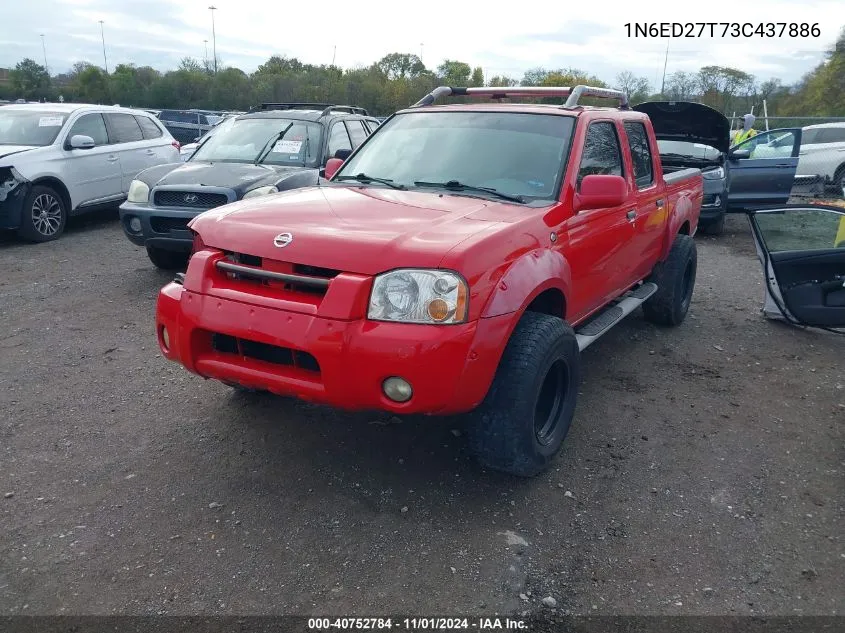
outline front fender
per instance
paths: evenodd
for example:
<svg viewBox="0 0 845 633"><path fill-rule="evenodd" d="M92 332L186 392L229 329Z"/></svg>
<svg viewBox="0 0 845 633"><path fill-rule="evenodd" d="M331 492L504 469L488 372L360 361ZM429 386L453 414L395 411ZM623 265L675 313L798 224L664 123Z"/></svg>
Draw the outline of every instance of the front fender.
<svg viewBox="0 0 845 633"><path fill-rule="evenodd" d="M482 312L481 317L486 318L522 311L541 293L552 288L562 291L564 298L568 297L571 286L571 271L568 263L560 253L547 248L538 248L523 255L514 261L496 285ZM560 315L565 318L566 314Z"/></svg>

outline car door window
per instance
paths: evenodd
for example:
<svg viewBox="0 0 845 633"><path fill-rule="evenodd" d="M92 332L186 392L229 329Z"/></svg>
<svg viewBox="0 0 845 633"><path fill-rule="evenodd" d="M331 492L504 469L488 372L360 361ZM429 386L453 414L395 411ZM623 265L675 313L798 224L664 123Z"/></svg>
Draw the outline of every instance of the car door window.
<svg viewBox="0 0 845 633"><path fill-rule="evenodd" d="M109 144L109 139L106 128L105 123L101 114L97 113L95 114L87 114L82 116L74 122L68 134L67 139L69 140L75 135L82 135L92 137L96 146L105 145Z"/></svg>
<svg viewBox="0 0 845 633"><path fill-rule="evenodd" d="M792 156L795 143L795 133L792 131L773 130L773 131L761 133L741 143L734 148L737 150L749 150L752 159L770 158L784 158Z"/></svg>
<svg viewBox="0 0 845 633"><path fill-rule="evenodd" d="M845 215L824 209L793 209L786 212L761 212L753 215L768 252L829 250L833 248L845 248Z"/></svg>
<svg viewBox="0 0 845 633"><path fill-rule="evenodd" d="M623 171L620 144L614 124L610 122L598 122L590 124L587 134L578 174L578 186L585 175L597 174L623 176Z"/></svg>
<svg viewBox="0 0 845 633"><path fill-rule="evenodd" d="M634 122L627 122L624 124L632 159L635 182L638 189L642 189L651 185L654 181L652 156L645 127L642 123Z"/></svg>
<svg viewBox="0 0 845 633"><path fill-rule="evenodd" d="M117 113L110 113L105 115L116 138L111 140L116 143L126 143L143 140L143 133L135 117L129 114Z"/></svg>
<svg viewBox="0 0 845 633"><path fill-rule="evenodd" d="M347 120L346 124L353 147L356 148L367 138L367 132L361 120Z"/></svg>
<svg viewBox="0 0 845 633"><path fill-rule="evenodd" d="M380 123L378 121L374 120L366 119L366 123L369 129L370 133L373 133L378 127Z"/></svg>
<svg viewBox="0 0 845 633"><path fill-rule="evenodd" d="M143 116L135 116L135 118L141 128L144 139L152 139L159 138L163 135L161 130L159 127L151 118Z"/></svg>
<svg viewBox="0 0 845 633"><path fill-rule="evenodd" d="M828 144L845 142L845 127L834 127L821 130L820 138L821 140L816 142Z"/></svg>
<svg viewBox="0 0 845 633"><path fill-rule="evenodd" d="M339 149L347 149L351 150L352 146L346 128L342 122L338 121L333 124L330 131L330 135L328 141L328 157L332 158Z"/></svg>

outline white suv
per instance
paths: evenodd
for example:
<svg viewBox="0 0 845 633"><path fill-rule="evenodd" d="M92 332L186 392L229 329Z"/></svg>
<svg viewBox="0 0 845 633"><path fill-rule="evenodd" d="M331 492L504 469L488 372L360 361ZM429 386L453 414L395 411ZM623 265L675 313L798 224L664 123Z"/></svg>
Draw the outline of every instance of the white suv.
<svg viewBox="0 0 845 633"><path fill-rule="evenodd" d="M834 185L838 191L842 191L845 181L845 122L837 122L807 126L802 129L802 135L797 173L801 175L812 175L821 177L824 182Z"/></svg>
<svg viewBox="0 0 845 633"><path fill-rule="evenodd" d="M68 216L108 206L116 207L127 195L130 183L138 172L155 165L180 162L179 145L159 120L148 112L118 107L71 104L45 103L41 104L7 105L0 108L0 229L17 230L19 236L29 241L42 242L56 239L62 234Z"/></svg>

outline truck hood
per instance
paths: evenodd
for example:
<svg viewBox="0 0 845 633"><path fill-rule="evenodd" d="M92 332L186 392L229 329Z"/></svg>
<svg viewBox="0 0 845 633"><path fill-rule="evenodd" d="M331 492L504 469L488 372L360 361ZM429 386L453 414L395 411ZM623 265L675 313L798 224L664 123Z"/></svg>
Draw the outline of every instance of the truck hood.
<svg viewBox="0 0 845 633"><path fill-rule="evenodd" d="M436 267L448 252L463 241L494 224L514 221L525 208L481 199L432 192L402 191L385 188L329 185L300 189L229 204L200 214L189 225L202 239L207 246L277 260L369 275L398 267ZM289 233L294 237L284 248L274 247L274 238L281 233Z"/></svg>
<svg viewBox="0 0 845 633"><path fill-rule="evenodd" d="M728 152L730 145L730 123L727 117L716 110L702 104L690 102L668 102L649 102L636 105L632 109L649 115L657 140L683 141L708 145L724 153Z"/></svg>
<svg viewBox="0 0 845 633"><path fill-rule="evenodd" d="M11 155L31 150L36 148L38 146L16 145L0 145L0 158L4 158Z"/></svg>
<svg viewBox="0 0 845 633"><path fill-rule="evenodd" d="M187 161L151 169L138 175L151 187L162 185L199 185L232 188L240 198L243 193L260 185L274 185L289 175L306 171L315 171L312 167L256 165L249 163L215 163Z"/></svg>

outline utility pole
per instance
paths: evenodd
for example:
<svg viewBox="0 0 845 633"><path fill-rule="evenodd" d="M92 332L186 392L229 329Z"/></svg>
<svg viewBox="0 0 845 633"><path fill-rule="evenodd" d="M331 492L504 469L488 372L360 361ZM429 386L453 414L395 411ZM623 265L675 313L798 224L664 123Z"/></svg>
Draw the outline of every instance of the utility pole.
<svg viewBox="0 0 845 633"><path fill-rule="evenodd" d="M103 27L104 21L99 19L99 23L101 27L101 36L103 48L104 62L104 66L106 74L108 74L108 69L105 44Z"/></svg>
<svg viewBox="0 0 845 633"><path fill-rule="evenodd" d="M208 7L211 12L212 21L213 41L214 68L214 73L217 74L217 66L216 43L216 34L215 27L214 12L217 8L216 6L212 5Z"/></svg>
<svg viewBox="0 0 845 633"><path fill-rule="evenodd" d="M665 83L666 72L668 61L669 44L671 40L667 40L667 44L664 63L663 75L661 83L661 95L664 95Z"/></svg>
<svg viewBox="0 0 845 633"><path fill-rule="evenodd" d="M336 46L335 44L333 50L332 67L336 66L335 65L336 53Z"/></svg>
<svg viewBox="0 0 845 633"><path fill-rule="evenodd" d="M40 35L42 42L42 46L44 57L44 65L45 69L48 73L49 74L46 51L45 40L45 36L42 32Z"/></svg>

